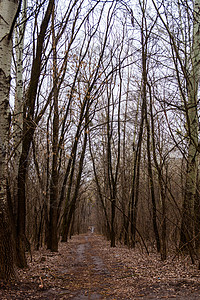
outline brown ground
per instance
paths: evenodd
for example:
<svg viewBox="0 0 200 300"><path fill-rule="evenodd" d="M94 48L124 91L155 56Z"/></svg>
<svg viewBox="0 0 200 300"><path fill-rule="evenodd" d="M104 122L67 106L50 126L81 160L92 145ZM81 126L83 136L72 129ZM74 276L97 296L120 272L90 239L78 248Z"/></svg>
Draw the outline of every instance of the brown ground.
<svg viewBox="0 0 200 300"><path fill-rule="evenodd" d="M121 246L114 248L109 248L109 243L105 241L103 237L97 235L87 234L73 237L69 242L60 244L59 253L52 253L46 250L42 250L33 254L33 261L29 263L29 269L21 271L19 275L20 280L18 283L8 285L0 284L0 299L46 299L50 300L57 299L68 299L81 300L88 299L93 300L108 299L112 300L129 299L200 299L200 271L197 270L196 266L192 266L188 258L174 259L169 258L165 263L161 262L158 256L154 254L148 255L138 250L130 250L125 247Z"/></svg>

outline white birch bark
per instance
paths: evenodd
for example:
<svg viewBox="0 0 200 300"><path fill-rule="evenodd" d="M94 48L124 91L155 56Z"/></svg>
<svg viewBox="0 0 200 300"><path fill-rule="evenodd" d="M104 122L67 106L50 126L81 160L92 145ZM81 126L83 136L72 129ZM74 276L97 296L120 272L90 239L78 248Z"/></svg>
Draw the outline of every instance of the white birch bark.
<svg viewBox="0 0 200 300"><path fill-rule="evenodd" d="M15 48L16 70L16 78L15 99L13 119L13 140L15 152L14 157L15 171L16 169L15 174L16 174L18 167L19 163L19 159L22 149L22 144L21 140L22 136L23 116L23 54L24 42L26 23L26 18L27 0L22 0L22 10L21 14L18 18L18 24L15 29Z"/></svg>
<svg viewBox="0 0 200 300"><path fill-rule="evenodd" d="M188 100L189 108L188 112L190 124L189 123L190 129L190 142L188 154L188 162L192 165L188 179L189 185L188 187L191 191L193 200L196 193L197 168L197 161L198 155L197 157L198 137L198 116L197 111L198 93L200 74L200 0L196 0L194 4L194 8L193 37L193 47L191 55L192 63L192 67L189 85L189 102Z"/></svg>
<svg viewBox="0 0 200 300"><path fill-rule="evenodd" d="M0 0L0 179L2 183L2 176L4 173L5 166L6 146L8 135L9 124L8 120L9 116L9 96L10 80L10 76L11 58L12 44L11 40L8 40L7 36L9 33L11 25L13 20L13 16L16 11L16 4L14 1L10 1Z"/></svg>
<svg viewBox="0 0 200 300"><path fill-rule="evenodd" d="M0 0L0 254L0 278L8 279L14 276L13 259L11 243L11 233L9 229L9 224L7 212L6 191L6 170L7 148L8 141L9 123L10 114L9 111L9 100L10 78L11 61L12 51L12 40L8 38L13 21L17 10L18 4L18 0Z"/></svg>
<svg viewBox="0 0 200 300"><path fill-rule="evenodd" d="M0 0L0 178L1 184L4 177L6 154L9 125L10 112L9 114L9 100L10 78L11 59L12 51L12 41L7 38L10 31L11 26L17 7L17 1L12 1Z"/></svg>
<svg viewBox="0 0 200 300"><path fill-rule="evenodd" d="M13 147L14 151L13 160L12 166L13 166L12 172L13 184L13 193L14 198L13 205L13 210L15 211L17 203L17 195L18 191L17 182L19 163L20 158L22 150L22 141L23 119L23 96L24 92L23 88L24 84L23 79L23 55L24 43L26 24L26 18L27 0L22 0L22 9L17 21L17 23L14 32L14 40L15 46L14 44L15 55L16 77L15 82L16 86L15 87L15 96L14 111L12 119L12 127L13 131L12 135L13 141Z"/></svg>
<svg viewBox="0 0 200 300"><path fill-rule="evenodd" d="M192 64L188 83L188 130L189 142L187 164L187 170L185 192L184 206L183 217L183 223L185 223L184 233L186 234L186 238L187 242L192 241L194 232L194 222L195 218L194 207L196 191L197 176L198 168L198 150L197 152L198 144L198 116L197 111L198 93L200 74L200 0L195 0L194 4L193 21L193 46L191 52L191 62Z"/></svg>

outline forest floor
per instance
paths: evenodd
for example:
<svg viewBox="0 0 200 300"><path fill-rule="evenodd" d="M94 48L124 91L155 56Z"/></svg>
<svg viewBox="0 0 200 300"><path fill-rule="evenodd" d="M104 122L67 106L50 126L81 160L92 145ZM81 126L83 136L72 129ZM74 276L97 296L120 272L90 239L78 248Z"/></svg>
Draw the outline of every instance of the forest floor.
<svg viewBox="0 0 200 300"><path fill-rule="evenodd" d="M8 285L0 283L0 299L46 299L50 300L57 299L64 299L83 300L88 299L93 300L108 299L112 300L131 299L200 299L200 271L198 271L196 266L191 265L189 258L185 257L170 257L163 263L157 254L151 254L148 256L145 252L138 249L134 250L120 245L114 248L110 248L109 244L102 236L89 234L85 235L74 236L68 243L61 243L59 249L59 253L52 253L44 249L33 253L33 257L32 262L29 262L29 268L19 271L19 281Z"/></svg>

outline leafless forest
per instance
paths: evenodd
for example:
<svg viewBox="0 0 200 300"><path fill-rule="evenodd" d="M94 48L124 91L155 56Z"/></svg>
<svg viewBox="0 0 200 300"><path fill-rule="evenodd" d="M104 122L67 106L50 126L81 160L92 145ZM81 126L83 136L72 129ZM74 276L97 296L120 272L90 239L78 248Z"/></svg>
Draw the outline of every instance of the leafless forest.
<svg viewBox="0 0 200 300"><path fill-rule="evenodd" d="M199 110L200 44L200 0L115 0L111 1L103 0L36 0L0 0L0 254L0 278L9 280L15 276L15 266L22 269L28 265L26 252L45 248L57 253L59 243L68 241L73 235L86 233L90 230L102 235L110 242L110 246L122 245L132 249L140 249L141 253L157 253L157 258L164 262L171 254L175 257L188 257L197 270L200 266L200 243Z"/></svg>

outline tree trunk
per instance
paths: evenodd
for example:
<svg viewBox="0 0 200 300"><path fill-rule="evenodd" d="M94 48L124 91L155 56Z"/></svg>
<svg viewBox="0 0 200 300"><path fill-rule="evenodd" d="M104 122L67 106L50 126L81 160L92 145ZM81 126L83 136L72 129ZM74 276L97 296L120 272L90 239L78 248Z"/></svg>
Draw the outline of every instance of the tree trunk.
<svg viewBox="0 0 200 300"><path fill-rule="evenodd" d="M150 108L151 128L152 146L153 158L154 162L157 173L159 186L160 192L160 196L162 211L161 233L161 259L164 260L167 258L167 254L166 235L166 187L164 190L164 181L162 169L158 162L158 160L156 155L156 151L155 132L154 122L153 109L153 103L151 90L151 86L148 84L149 89L150 101ZM167 184L167 169L166 172L166 180L165 187Z"/></svg>
<svg viewBox="0 0 200 300"><path fill-rule="evenodd" d="M185 194L184 198L181 231L180 246L183 250L186 246L188 248L192 259L193 260L192 256L194 255L194 227L195 213L194 209L195 201L197 179L198 165L198 150L197 152L198 144L198 117L197 112L198 92L200 73L200 66L199 68L200 59L200 1L196 0L194 3L193 20L193 47L191 51L192 69L190 75L187 79L188 97L188 104L186 113L188 117L187 118L187 126L189 142L188 150L187 165L186 181L185 186Z"/></svg>
<svg viewBox="0 0 200 300"><path fill-rule="evenodd" d="M52 251L58 251L58 247L57 218L58 193L58 183L59 179L58 168L58 145L59 123L59 119L58 100L57 77L57 61L56 44L55 40L54 21L54 7L53 5L52 20L52 31L53 53L53 79L54 83L53 100L54 113L53 124L53 132L52 153L53 157L52 164L52 170L50 188L50 201L49 224L48 248Z"/></svg>
<svg viewBox="0 0 200 300"><path fill-rule="evenodd" d="M23 58L24 42L26 22L26 5L27 0L22 0L22 12L20 12L14 32L14 43L15 41L13 58L15 61L15 73L16 71L15 80L16 85L15 90L15 96L14 111L12 119L12 127L13 131L12 135L13 139L13 151L14 151L12 163L13 165L12 174L13 196L12 207L15 217L17 214L17 197L18 191L17 182L19 163L20 158L22 150L22 143L23 109L23 89L24 85L23 78Z"/></svg>
<svg viewBox="0 0 200 300"><path fill-rule="evenodd" d="M90 136L89 137L89 148L92 161L93 166L93 170L95 178L95 182L97 187L97 191L101 204L105 216L106 224L106 229L107 235L105 235L111 237L111 232L109 220L108 214L104 200L102 195L101 188L97 174L95 163L94 157L92 151Z"/></svg>
<svg viewBox="0 0 200 300"><path fill-rule="evenodd" d="M67 241L69 233L71 222L75 211L78 194L79 191L81 178L83 167L87 142L88 132L87 133L88 127L88 111L86 112L85 123L85 131L83 147L79 164L79 169L76 182L75 189L71 202L69 205L70 206L68 210L67 219L65 219L63 220L63 224L62 241L65 242Z"/></svg>
<svg viewBox="0 0 200 300"><path fill-rule="evenodd" d="M18 18L18 24L15 30L15 55L16 75L15 102L14 106L13 125L13 140L15 152L14 153L14 173L17 174L19 162L20 157L22 148L22 137L23 115L23 57L24 39L25 35L26 17L26 10L27 0L23 0L22 3L23 3L22 12ZM17 195L16 190L13 194Z"/></svg>
<svg viewBox="0 0 200 300"><path fill-rule="evenodd" d="M25 256L25 247L24 242L26 239L25 233L26 221L26 199L25 186L26 178L28 167L28 160L29 152L37 124L34 120L35 103L41 68L43 47L46 32L49 22L54 2L53 0L49 0L48 6L44 17L41 24L40 31L38 35L36 54L32 66L30 82L27 92L26 97L26 105L24 105L24 113L23 111L24 119L23 129L24 139L22 145L22 152L20 158L18 173L18 209L17 226L18 242L18 246L17 250L19 254L19 263L21 267L25 267L27 264Z"/></svg>
<svg viewBox="0 0 200 300"><path fill-rule="evenodd" d="M148 166L148 170L149 180L151 195L152 205L153 215L152 219L153 223L153 228L155 236L156 241L157 251L160 252L161 248L159 233L157 223L157 208L155 196L154 185L152 166L151 157L151 152L150 142L151 144L150 135L150 128L147 111L147 55L148 37L146 30L147 30L146 25L146 20L144 16L143 15L142 20L141 36L142 48L142 97L144 105L144 115L146 124L147 134L147 148ZM145 35L146 32L146 37Z"/></svg>
<svg viewBox="0 0 200 300"><path fill-rule="evenodd" d="M197 182L198 190L196 191L195 202L194 208L195 214L195 248L198 254L200 255L200 197L199 188L200 184L199 179L199 175L198 173L198 178Z"/></svg>
<svg viewBox="0 0 200 300"><path fill-rule="evenodd" d="M144 102L142 105L141 117L139 135L138 139L137 148L135 152L134 153L134 158L133 175L132 182L131 199L131 203L130 207L131 209L130 213L131 229L131 247L135 247L136 228L137 224L138 205L139 193L140 173L141 152L142 148L142 141L144 126Z"/></svg>
<svg viewBox="0 0 200 300"><path fill-rule="evenodd" d="M7 196L6 188L7 172L7 155L8 139L10 120L9 104L10 78L11 61L12 53L12 33L11 29L17 9L18 5L18 1L10 0L0 1L0 10L1 14L0 19L0 254L0 279L9 280L15 277L12 242L12 238L10 225L10 221L8 217Z"/></svg>

